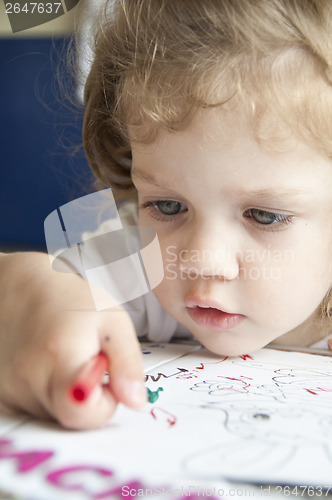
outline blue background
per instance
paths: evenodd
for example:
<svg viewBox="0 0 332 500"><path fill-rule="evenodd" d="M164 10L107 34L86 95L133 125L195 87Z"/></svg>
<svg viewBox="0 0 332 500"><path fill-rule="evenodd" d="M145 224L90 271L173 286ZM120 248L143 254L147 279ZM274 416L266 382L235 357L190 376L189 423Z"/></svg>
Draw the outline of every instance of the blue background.
<svg viewBox="0 0 332 500"><path fill-rule="evenodd" d="M55 39L41 38L29 39L17 38L0 39L0 142L1 146L0 167L0 249L8 250L17 249L45 249L44 220L49 213L65 203L94 190L92 177L81 146L82 110L65 102L59 88L57 73L59 69L59 61L65 57L67 40L61 38ZM60 68L61 78L69 82L69 88L74 89L75 85L64 65Z"/></svg>

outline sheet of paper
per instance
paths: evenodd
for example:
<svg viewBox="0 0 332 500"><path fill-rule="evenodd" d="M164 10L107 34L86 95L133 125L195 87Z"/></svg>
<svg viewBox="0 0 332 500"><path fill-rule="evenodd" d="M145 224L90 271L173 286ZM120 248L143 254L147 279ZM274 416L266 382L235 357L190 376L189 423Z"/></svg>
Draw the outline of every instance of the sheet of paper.
<svg viewBox="0 0 332 500"><path fill-rule="evenodd" d="M31 420L29 416L23 415L13 415L1 414L0 412L0 438L6 436L7 433L14 430L16 428L23 425L27 422Z"/></svg>
<svg viewBox="0 0 332 500"><path fill-rule="evenodd" d="M143 357L144 370L151 370L170 361L177 359L185 355L190 353L201 349L201 345L191 342L185 344L173 343L151 343L145 342L141 344L141 350Z"/></svg>
<svg viewBox="0 0 332 500"><path fill-rule="evenodd" d="M172 376L181 366L173 361L162 368L168 378L154 382L152 374L147 381L151 390L162 382L163 390L153 412L161 418L161 410L167 410L173 415L175 440L181 450L188 450L182 456L181 465L184 472L192 477L212 480L217 477L232 480L262 483L314 485L332 487L332 359L305 354L280 352L264 349L250 356L214 361L212 356L204 350L190 354L181 367L189 371Z"/></svg>
<svg viewBox="0 0 332 500"><path fill-rule="evenodd" d="M151 498L185 499L191 492L191 498L208 497L214 499L249 496L262 496L262 486L270 484L300 486L303 498L308 485L315 492L332 490L332 358L263 349L249 356L229 358L216 356L201 348L184 355L186 347L179 346L167 354L168 346L153 347L145 345L146 386L158 397L153 404L149 403L139 412L120 406L111 420L103 429L86 432L65 431L56 425L32 421L7 433L0 441L0 483L2 488L23 498L38 500L120 498L143 496ZM238 495L229 493L239 487ZM254 482L259 486L248 486Z"/></svg>

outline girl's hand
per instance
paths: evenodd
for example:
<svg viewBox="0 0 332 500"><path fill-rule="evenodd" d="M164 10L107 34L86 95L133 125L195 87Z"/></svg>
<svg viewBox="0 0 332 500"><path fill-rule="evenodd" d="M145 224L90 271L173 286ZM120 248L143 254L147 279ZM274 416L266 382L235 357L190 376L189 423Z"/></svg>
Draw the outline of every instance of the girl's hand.
<svg viewBox="0 0 332 500"><path fill-rule="evenodd" d="M41 418L54 418L66 427L76 429L94 428L103 425L112 415L118 402L134 408L142 406L146 400L146 390L143 380L143 368L140 348L132 322L126 311L119 306L111 310L96 312L88 285L80 276L53 272L47 255L35 253L24 253L0 256L0 275L2 279L0 294L0 401L3 408L24 411ZM109 358L109 385L105 386L98 383L84 402L79 403L69 396L69 388L92 359L101 351Z"/></svg>

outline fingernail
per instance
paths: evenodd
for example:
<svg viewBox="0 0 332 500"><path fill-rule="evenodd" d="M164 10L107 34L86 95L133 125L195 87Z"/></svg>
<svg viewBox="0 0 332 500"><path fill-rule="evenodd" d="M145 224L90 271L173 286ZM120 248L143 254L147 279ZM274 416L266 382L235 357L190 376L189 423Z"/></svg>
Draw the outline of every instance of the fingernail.
<svg viewBox="0 0 332 500"><path fill-rule="evenodd" d="M127 382L125 392L126 390L126 395L130 401L132 405L136 407L140 407L146 404L147 400L147 390L144 384L138 381L129 381L131 382Z"/></svg>

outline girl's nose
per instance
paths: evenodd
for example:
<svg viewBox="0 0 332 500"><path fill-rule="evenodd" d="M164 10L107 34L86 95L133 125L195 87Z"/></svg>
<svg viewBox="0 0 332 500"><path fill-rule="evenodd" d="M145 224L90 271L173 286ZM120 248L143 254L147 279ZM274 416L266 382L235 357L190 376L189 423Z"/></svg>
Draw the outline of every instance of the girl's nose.
<svg viewBox="0 0 332 500"><path fill-rule="evenodd" d="M211 228L205 227L191 232L186 239L186 244L182 246L179 254L179 265L182 272L188 275L188 277L218 278L226 280L233 280L238 277L240 268L240 251L237 239L234 231L228 230L224 227L220 226L216 228Z"/></svg>

